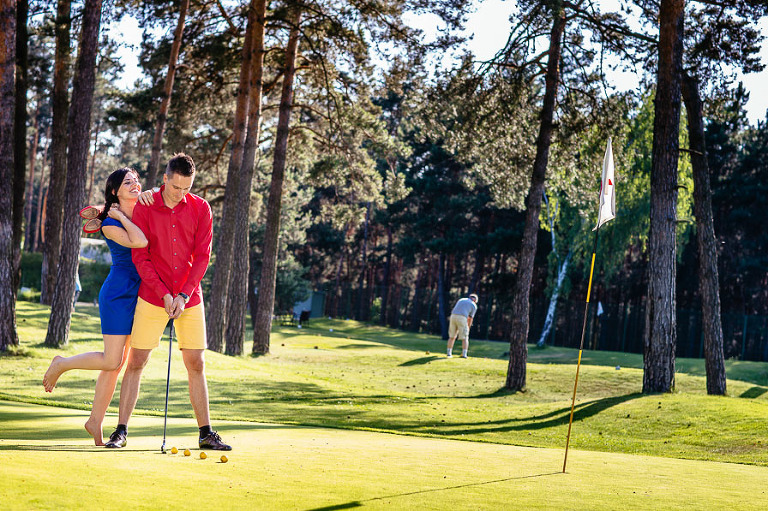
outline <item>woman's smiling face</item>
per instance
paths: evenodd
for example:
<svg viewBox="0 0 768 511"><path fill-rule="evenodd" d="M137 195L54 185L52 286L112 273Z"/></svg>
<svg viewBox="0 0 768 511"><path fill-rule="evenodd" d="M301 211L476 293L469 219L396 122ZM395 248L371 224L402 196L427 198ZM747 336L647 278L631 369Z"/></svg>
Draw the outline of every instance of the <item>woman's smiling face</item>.
<svg viewBox="0 0 768 511"><path fill-rule="evenodd" d="M121 185L117 192L117 196L119 200L137 200L142 190L138 175L133 172L127 172L124 177Z"/></svg>

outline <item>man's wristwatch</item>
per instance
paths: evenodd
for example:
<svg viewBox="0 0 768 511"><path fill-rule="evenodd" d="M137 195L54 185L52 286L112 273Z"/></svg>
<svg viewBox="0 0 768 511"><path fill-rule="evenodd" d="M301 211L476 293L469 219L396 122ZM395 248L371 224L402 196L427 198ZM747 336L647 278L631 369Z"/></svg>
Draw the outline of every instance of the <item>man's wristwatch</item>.
<svg viewBox="0 0 768 511"><path fill-rule="evenodd" d="M185 293L181 292L179 292L178 295L184 299L185 304L189 302L190 298L190 296Z"/></svg>

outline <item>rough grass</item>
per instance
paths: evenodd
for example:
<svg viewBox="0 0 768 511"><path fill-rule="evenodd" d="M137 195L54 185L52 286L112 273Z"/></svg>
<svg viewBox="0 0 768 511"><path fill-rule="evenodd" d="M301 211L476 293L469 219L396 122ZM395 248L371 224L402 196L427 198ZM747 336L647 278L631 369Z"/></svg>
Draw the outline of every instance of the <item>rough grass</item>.
<svg viewBox="0 0 768 511"><path fill-rule="evenodd" d="M212 413L216 420L236 420L355 429L523 446L559 448L564 446L575 373L576 351L557 348L529 349L527 391L513 394L502 389L508 361L501 357L508 348L502 343L472 341L469 359L445 359L443 342L435 337L390 330L349 321L314 320L303 329L276 327L272 339L270 356L230 358L210 351L206 354ZM728 397L706 396L702 361L678 359L677 392L660 395L642 395L642 359L638 355L585 351L580 377L571 443L573 449L741 463L768 466L768 364L728 361ZM63 351L42 347L48 315L47 308L32 303L18 303L19 332L25 356L0 358L0 398L89 409L96 374L79 370L64 375L53 394L45 394L40 382L52 355L103 349L96 316L91 308L82 308L73 316L71 342ZM157 350L145 373L137 413L163 414L167 349ZM170 413L176 417L192 417L180 355L174 351Z"/></svg>

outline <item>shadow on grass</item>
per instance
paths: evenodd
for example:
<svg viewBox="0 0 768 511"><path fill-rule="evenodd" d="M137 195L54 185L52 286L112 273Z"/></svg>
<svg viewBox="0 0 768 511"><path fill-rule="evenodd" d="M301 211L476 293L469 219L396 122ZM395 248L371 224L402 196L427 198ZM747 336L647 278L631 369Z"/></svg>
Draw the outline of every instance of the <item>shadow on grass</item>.
<svg viewBox="0 0 768 511"><path fill-rule="evenodd" d="M432 355L432 356L423 357L415 359L399 364L399 367L406 367L411 366L422 365L427 364L439 359L443 359L446 357L440 357Z"/></svg>
<svg viewBox="0 0 768 511"><path fill-rule="evenodd" d="M403 432L416 432L434 434L444 437L449 436L470 434L499 433L515 431L532 431L567 425L570 417L570 405L538 416L504 419L495 421L436 423L431 425L423 424L388 424L387 429ZM574 409L574 422L584 420L619 404L642 397L642 393L633 393L628 395L600 399L576 405Z"/></svg>
<svg viewBox="0 0 768 511"><path fill-rule="evenodd" d="M512 481L519 480L536 478L561 474L561 472L552 472L548 473L537 474L506 478L444 487L394 494L355 501L334 505L310 509L306 511L332 511L356 508L361 507L366 503L387 500L395 498L426 494L467 488L478 487Z"/></svg>
<svg viewBox="0 0 768 511"><path fill-rule="evenodd" d="M161 455L160 449L131 449L127 448L119 449L108 449L102 446L90 446L68 445L64 444L56 445L15 444L17 445L4 445L0 446L0 451L40 451L63 452L103 453L113 454L131 452L131 453L142 452L155 452Z"/></svg>
<svg viewBox="0 0 768 511"><path fill-rule="evenodd" d="M764 394L768 392L768 388L764 387L760 387L754 386L745 391L739 395L740 398L753 399L757 398Z"/></svg>
<svg viewBox="0 0 768 511"><path fill-rule="evenodd" d="M85 414L73 412L59 408L43 407L35 405L16 410L1 406L4 402L0 402L0 422L3 426L0 430L0 439L9 442L18 441L18 444L8 445L0 445L0 450L84 450L95 449L99 451L104 447L75 445L27 445L26 442L34 441L63 442L75 439L82 440L90 437L83 427L66 424L50 423L51 419L81 419L83 424L87 418ZM238 431L247 430L293 429L300 426L248 422L236 424L214 424L217 431L224 435ZM189 417L186 424L167 424L167 437L178 437L186 436L197 438L198 429L194 419ZM162 432L161 413L156 425L130 425L128 437L130 443L131 437L160 437ZM105 437L109 434L117 423L117 416L106 417L104 428Z"/></svg>

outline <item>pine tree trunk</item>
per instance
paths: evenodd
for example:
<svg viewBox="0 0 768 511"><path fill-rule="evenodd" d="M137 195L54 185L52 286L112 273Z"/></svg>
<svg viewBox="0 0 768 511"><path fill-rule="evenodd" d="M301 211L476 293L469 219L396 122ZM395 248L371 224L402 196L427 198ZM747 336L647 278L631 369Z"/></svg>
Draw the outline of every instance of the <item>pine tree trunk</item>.
<svg viewBox="0 0 768 511"><path fill-rule="evenodd" d="M722 331L717 246L713 220L707 150L705 141L702 106L699 83L693 76L684 75L682 85L683 97L687 111L689 139L694 183L694 211L697 229L697 245L699 260L698 274L699 286L702 302L702 324L708 395L726 395L726 372L724 362L723 333Z"/></svg>
<svg viewBox="0 0 768 511"><path fill-rule="evenodd" d="M447 304L445 274L446 273L445 262L446 256L442 251L439 256L437 282L438 304L438 313L441 336L443 340L448 340L448 311L448 305Z"/></svg>
<svg viewBox="0 0 768 511"><path fill-rule="evenodd" d="M385 260L383 279L383 285L381 305L380 325L386 326L388 314L390 291L389 293L391 264L393 249L393 239L392 228L388 224L387 229L387 248ZM418 294L418 287L416 291Z"/></svg>
<svg viewBox="0 0 768 511"><path fill-rule="evenodd" d="M40 236L43 223L42 219L43 215L43 205L45 194L45 175L46 163L48 160L48 149L50 145L50 140L51 129L49 125L46 135L46 139L49 141L49 145L43 150L43 155L41 159L41 170L40 183L38 191L37 208L37 213L33 235L32 247L31 251L40 251Z"/></svg>
<svg viewBox="0 0 768 511"><path fill-rule="evenodd" d="M56 45L54 73L52 136L52 158L45 212L44 255L42 268L41 303L50 305L56 285L57 272L61 247L62 221L67 168L67 142L68 138L67 127L69 108L68 90L70 77L70 46L71 0L59 0L57 4L57 14L55 31Z"/></svg>
<svg viewBox="0 0 768 511"><path fill-rule="evenodd" d="M295 72L295 65L300 33L301 10L297 8L291 22L291 30L286 48L282 90L273 161L273 169L267 206L266 227L263 254L263 259L257 308L257 317L255 323L253 349L254 354L268 354L274 304L282 195L283 184L285 171L291 112L293 101L293 91Z"/></svg>
<svg viewBox="0 0 768 511"><path fill-rule="evenodd" d="M15 294L18 290L20 279L21 244L23 229L26 178L27 110L28 66L28 35L27 26L29 6L27 0L18 0L16 4L16 56L15 100L14 145L14 176L12 189L13 197L13 202L12 206L13 214L12 248L13 252L13 273L12 286Z"/></svg>
<svg viewBox="0 0 768 511"><path fill-rule="evenodd" d="M0 182L8 184L14 181L14 137L13 132L14 120L15 54L16 21L15 2L7 0L0 0ZM13 261L14 255L12 237L13 226L12 195L4 192L0 197L0 282L11 283L13 276ZM12 286L5 284L0 287L0 352L5 352L12 346L18 346L19 340L17 335L15 310L16 298Z"/></svg>
<svg viewBox="0 0 768 511"><path fill-rule="evenodd" d="M89 131L95 81L96 61L102 2L101 0L86 0L83 10L81 34L73 84L73 99L69 124L70 143L68 147L66 197L62 230L62 240L61 259L56 277L57 283L53 293L50 319L45 344L57 348L67 343L75 288L75 279L79 261L81 224L78 212L83 206L85 199L90 136Z"/></svg>
<svg viewBox="0 0 768 511"><path fill-rule="evenodd" d="M517 391L525 388L526 380L527 342L529 329L530 291L533 274L542 197L545 180L552 134L554 128L553 121L559 79L559 64L561 52L562 37L566 23L565 13L561 3L555 13L550 39L544 97L540 119L540 127L536 145L536 152L530 186L526 202L526 217L515 286L513 295L512 316L513 320L510 341L510 353L505 387L510 390Z"/></svg>
<svg viewBox="0 0 768 511"><path fill-rule="evenodd" d="M546 344L546 340L553 326L555 317L555 313L560 292L572 254L571 250L569 251L559 269L557 280L551 296L547 314L542 332L537 344L538 347L542 347Z"/></svg>
<svg viewBox="0 0 768 511"><path fill-rule="evenodd" d="M681 80L683 45L684 0L661 0L660 9L659 59L655 103L654 134L652 156L649 249L649 276L644 354L643 392L668 392L674 389L675 376L676 320L676 222L677 182L679 147L679 125L681 101Z"/></svg>
<svg viewBox="0 0 768 511"><path fill-rule="evenodd" d="M89 172L89 181L88 190L86 196L86 202L90 203L93 199L93 191L95 175L95 163L98 145L98 138L100 131L102 118L100 116L97 120L93 135L93 150L91 154L91 159Z"/></svg>
<svg viewBox="0 0 768 511"><path fill-rule="evenodd" d="M189 5L189 0L181 0L179 16L174 34L174 38L169 59L168 71L164 83L163 94L154 134L150 160L147 168L146 189L153 188L156 184L165 125L171 100L178 57L180 50L185 20Z"/></svg>
<svg viewBox="0 0 768 511"><path fill-rule="evenodd" d="M337 265L334 290L333 307L331 308L330 315L335 318L338 317L338 308L340 300L340 280L344 257L343 258L344 254L343 250L341 255L340 253L339 259Z"/></svg>
<svg viewBox="0 0 768 511"><path fill-rule="evenodd" d="M367 204L364 226L364 234L361 255L361 264L360 273L358 281L358 299L356 319L360 321L364 321L368 318L364 310L364 300L365 291L364 282L367 269L367 256L368 230L371 208L371 204L369 201Z"/></svg>
<svg viewBox="0 0 768 511"><path fill-rule="evenodd" d="M252 71L250 75L250 102L247 132L242 159L241 184L238 190L238 207L235 211L235 222L233 260L230 281L230 305L227 309L226 355L242 355L245 335L246 307L248 290L248 280L241 277L250 274L249 261L249 216L252 185L255 168L255 158L259 144L262 106L264 49L266 18L266 0L256 0L252 5L255 15L251 61Z"/></svg>
<svg viewBox="0 0 768 511"><path fill-rule="evenodd" d="M243 207L238 201L240 193L244 143L248 116L253 36L255 20L255 10L250 6L244 41L235 112L232 140L232 149L229 161L226 186L219 229L213 280L206 313L206 321L208 348L221 353L225 345L223 337L226 326L228 296L230 291L230 274L235 281L243 276L232 272L232 263L236 223L235 216L237 210Z"/></svg>
<svg viewBox="0 0 768 511"><path fill-rule="evenodd" d="M27 189L25 193L24 216L24 221L25 225L24 232L24 251L28 252L32 252L32 228L31 224L32 216L32 207L34 195L35 169L39 137L39 124L38 120L39 106L39 100L36 106L34 118L32 143L30 151L29 166L29 177Z"/></svg>

